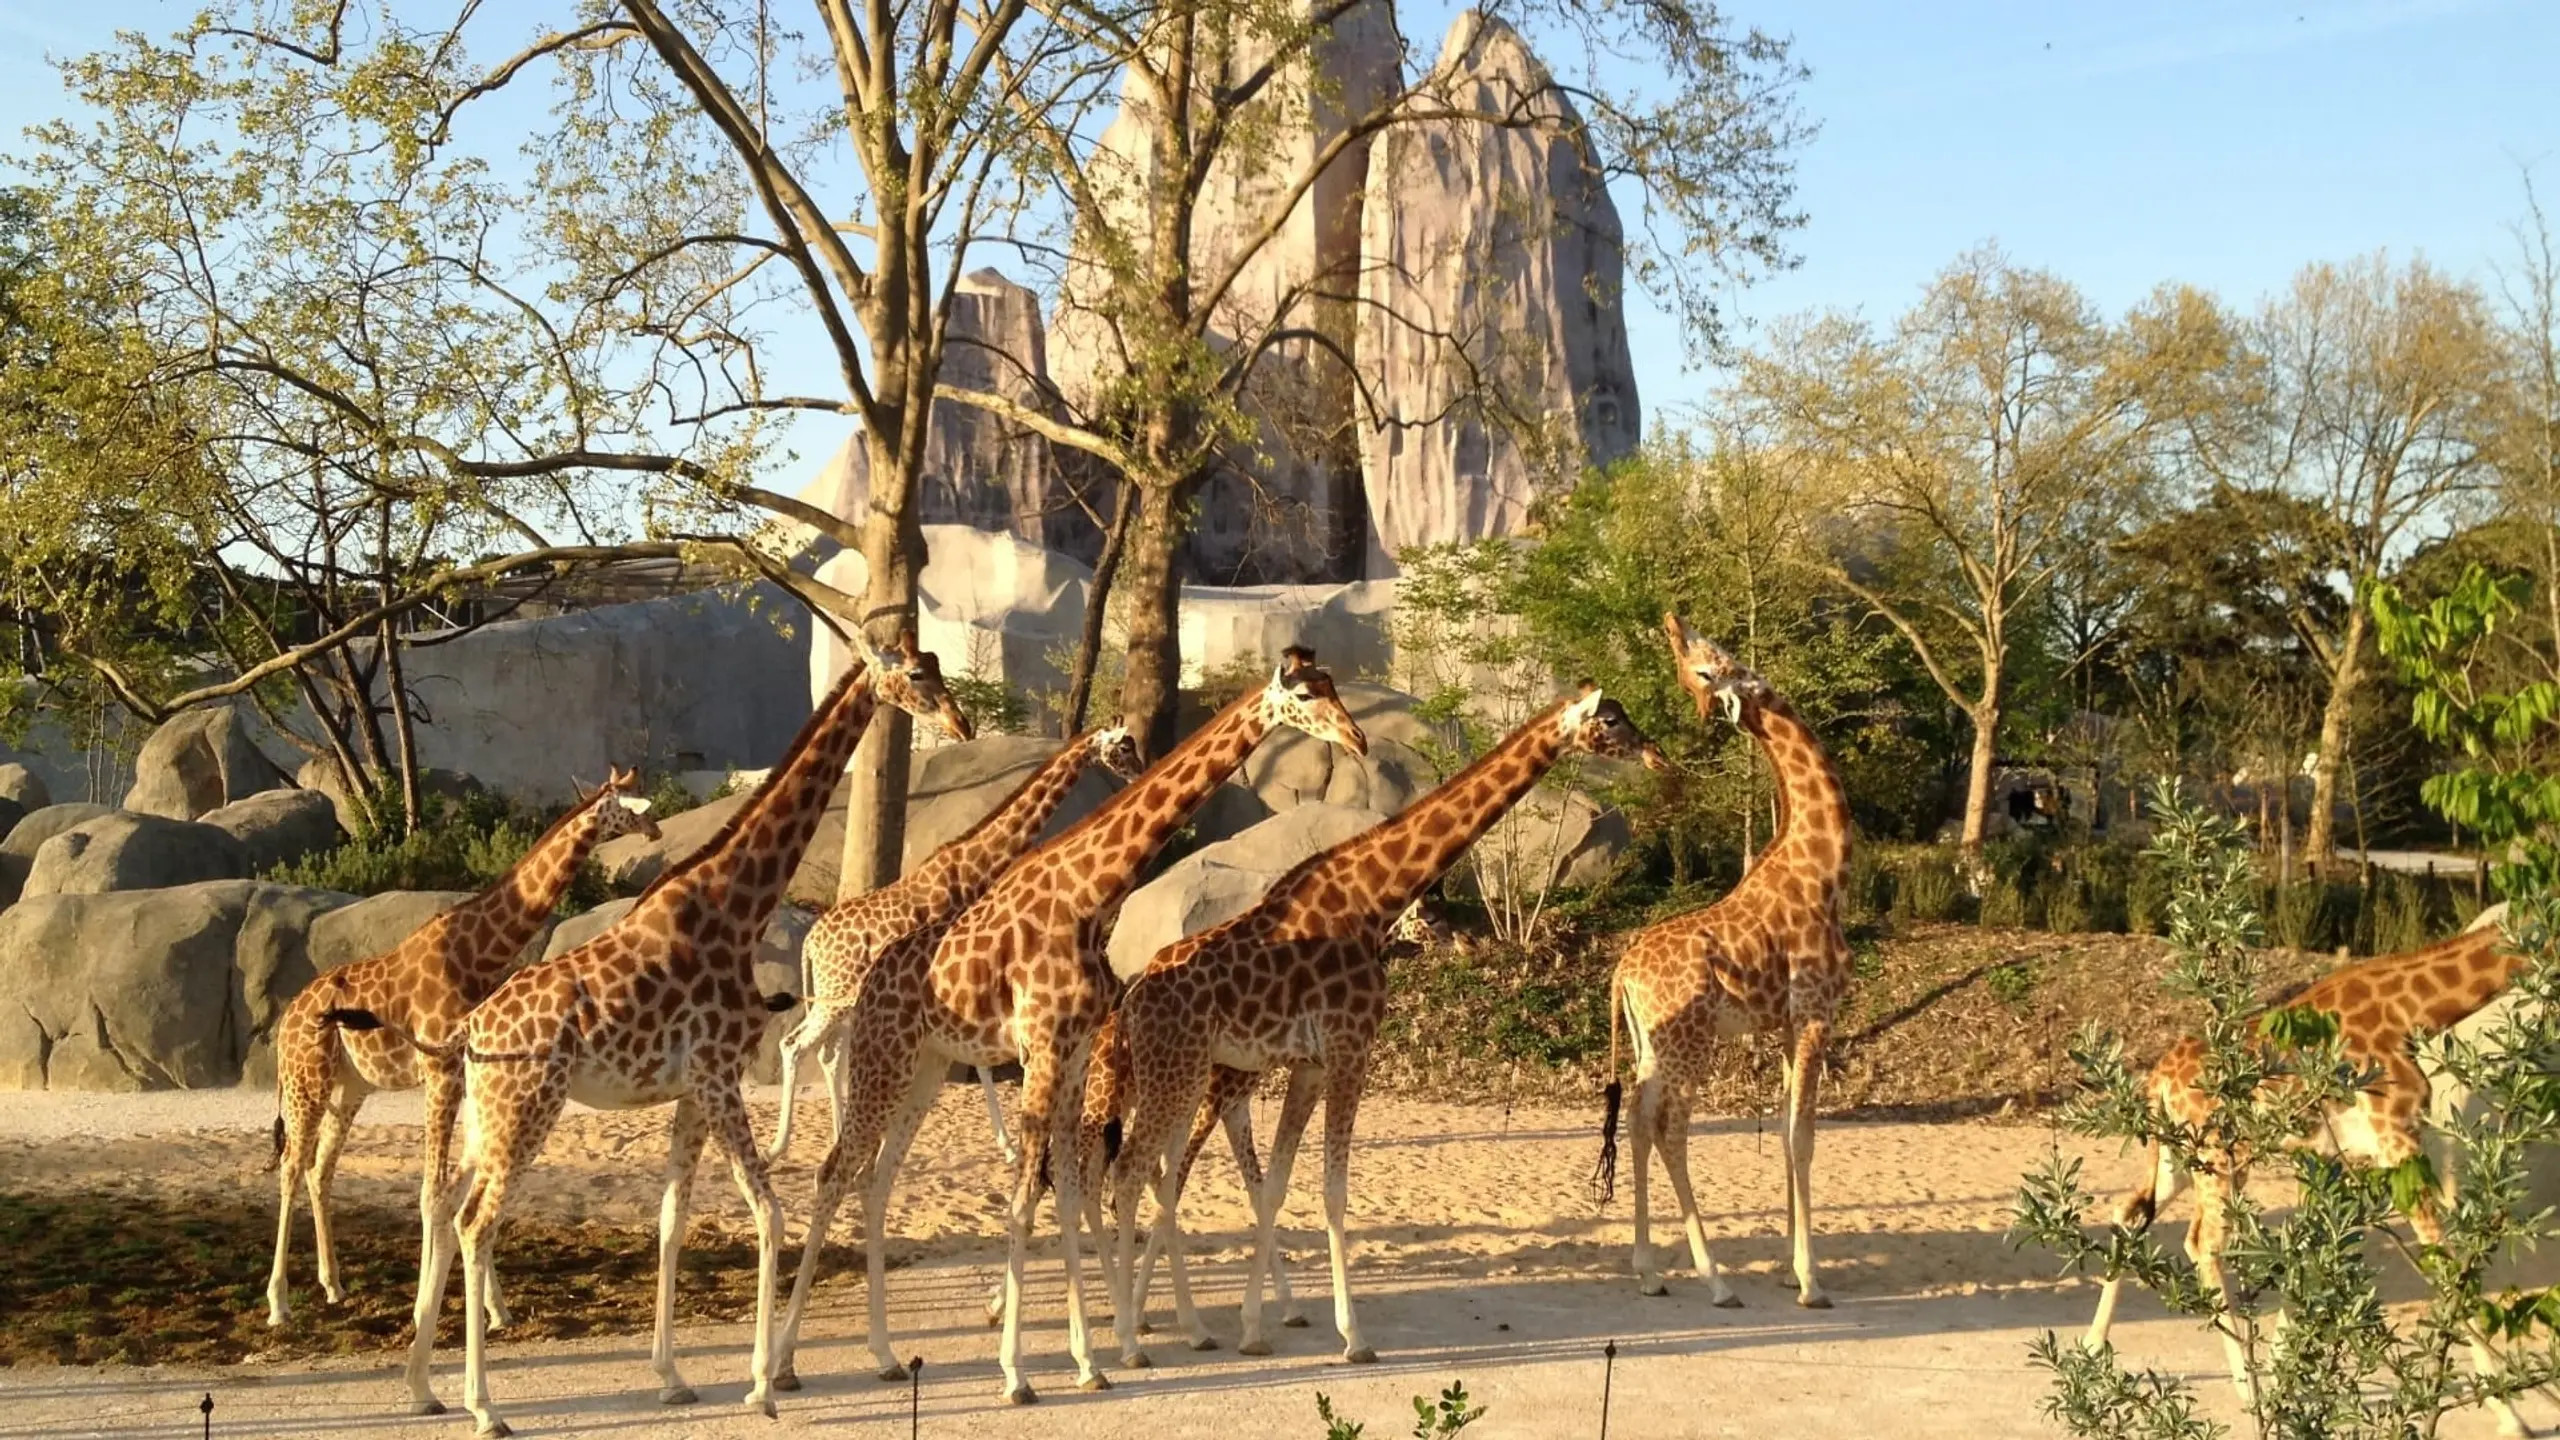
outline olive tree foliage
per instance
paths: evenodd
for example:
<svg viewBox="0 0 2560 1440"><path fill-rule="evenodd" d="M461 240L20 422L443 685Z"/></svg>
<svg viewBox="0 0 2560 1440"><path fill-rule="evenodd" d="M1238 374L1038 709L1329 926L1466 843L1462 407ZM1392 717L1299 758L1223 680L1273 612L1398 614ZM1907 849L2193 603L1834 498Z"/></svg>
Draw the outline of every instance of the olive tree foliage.
<svg viewBox="0 0 2560 1440"><path fill-rule="evenodd" d="M2316 505L2330 523L2340 566L2329 582L2344 603L2328 605L2332 622L2301 621L2326 679L2311 771L2314 792L2303 854L2314 865L2331 857L2338 788L2348 765L2355 704L2371 676L2371 614L2353 598L2387 574L2425 527L2457 516L2484 496L2495 477L2491 444L2509 371L2506 343L2481 292L2419 260L2395 265L2377 253L2348 263L2308 265L2245 326L2245 342L2235 354L2234 403L2196 428L2190 454L2208 476L2227 485L2280 491Z"/></svg>
<svg viewBox="0 0 2560 1440"><path fill-rule="evenodd" d="M1921 302L1882 333L1858 317L1835 314L1789 325L1742 361L1735 402L1774 446L1839 471L1846 512L1866 528L1854 547L1821 563L1833 582L1861 598L1901 635L1974 732L1961 838L1969 852L1981 845L2004 717L2027 625L2085 546L2103 542L2143 515L2172 421L2201 400L2233 341L2227 325L2203 295L2170 287L2112 322L2067 282L1984 247L1961 257L1937 277Z"/></svg>
<svg viewBox="0 0 2560 1440"><path fill-rule="evenodd" d="M1460 148L1487 129L1517 130L1587 147L1596 181L1622 181L1642 197L1641 226L1626 248L1635 280L1671 300L1701 346L1723 339L1714 287L1790 263L1793 150L1807 132L1792 104L1801 69L1782 40L1735 26L1715 5L1692 0L1633 8L1571 0L1519 0L1480 7L1480 25L1554 34L1589 61L1585 74L1476 89L1463 68L1411 63L1385 7L1356 0L1172 0L1125 10L1080 0L1043 0L1109 55L1119 81L1117 121L1101 134L1063 122L1089 112L1025 114L1059 204L1047 269L1061 302L1060 329L1101 362L1061 395L1050 439L1109 468L1120 482L1068 708L1079 712L1099 656L1104 592L1123 592L1128 641L1118 709L1152 755L1170 746L1179 677L1177 555L1208 481L1300 463L1346 469L1355 428L1389 414L1353 349L1380 297L1339 242L1319 243L1315 262L1293 270L1282 245L1310 228L1321 237L1346 224L1344 195L1360 189L1370 146L1404 130L1449 135ZM1476 365L1481 348L1441 319L1403 307L1387 323L1426 338L1444 364ZM1493 381L1479 374L1461 389L1467 402L1501 410ZM1560 223L1543 195L1519 223L1533 233ZM1360 49L1395 44L1393 64Z"/></svg>
<svg viewBox="0 0 2560 1440"><path fill-rule="evenodd" d="M143 382L184 421L215 485L224 528L190 537L199 553L243 553L302 593L370 583L378 595L444 585L446 558L511 549L510 566L600 554L703 552L886 638L914 619L914 576L923 559L913 499L953 293L967 247L1003 230L1021 195L1007 93L991 79L999 50L1016 87L1056 78L1060 46L1015 4L820 5L785 18L764 4L650 3L533 8L306 0L231 0L165 41L132 34L65 71L96 120L45 126L33 168L60 201L69 266L124 302L118 319L150 357ZM867 513L842 520L761 483L788 455L788 420L811 412L853 419L870 460ZM876 881L899 855L907 729L881 724L858 770L852 882ZM865 593L840 595L785 563L811 535L862 553ZM827 368L798 374L778 346L812 339Z"/></svg>

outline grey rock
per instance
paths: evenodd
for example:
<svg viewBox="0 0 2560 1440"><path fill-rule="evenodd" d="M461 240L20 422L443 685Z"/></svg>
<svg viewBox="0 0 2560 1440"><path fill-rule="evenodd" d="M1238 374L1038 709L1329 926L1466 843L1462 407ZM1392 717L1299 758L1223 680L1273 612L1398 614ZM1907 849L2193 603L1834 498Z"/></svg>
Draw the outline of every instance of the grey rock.
<svg viewBox="0 0 2560 1440"><path fill-rule="evenodd" d="M228 704L187 709L164 723L145 741L135 761L135 782L125 798L124 810L179 820L193 820L216 808L285 783L281 771L257 746L242 712Z"/></svg>
<svg viewBox="0 0 2560 1440"><path fill-rule="evenodd" d="M1519 34L1504 22L1467 10L1448 31L1437 67L1454 85L1434 88L1434 103L1503 111L1525 104L1550 123L1516 127L1426 119L1385 130L1368 153L1368 194L1395 198L1361 210L1357 360L1369 388L1387 399L1381 415L1359 415L1371 578L1397 574L1396 557L1405 546L1521 534L1540 494L1571 486L1585 465L1604 465L1632 451L1642 438L1636 386L1623 312L1623 231L1603 175L1581 139L1583 123ZM1544 427L1524 432L1466 393L1489 383L1510 415L1552 417Z"/></svg>
<svg viewBox="0 0 2560 1440"><path fill-rule="evenodd" d="M251 874L262 874L333 846L340 839L340 827L331 797L308 789L277 789L237 801L206 814L200 821L232 835L241 845Z"/></svg>
<svg viewBox="0 0 2560 1440"><path fill-rule="evenodd" d="M1301 804L1229 839L1191 853L1129 896L1115 924L1107 950L1113 968L1123 979L1135 977L1164 946L1235 916L1257 902L1276 879L1305 858L1339 844L1389 818L1376 811L1319 802Z"/></svg>
<svg viewBox="0 0 2560 1440"><path fill-rule="evenodd" d="M1573 889L1598 883L1608 875L1632 839L1625 815L1575 791L1543 787L1528 794L1471 848L1459 870L1485 898L1530 897L1547 884Z"/></svg>
<svg viewBox="0 0 2560 1440"><path fill-rule="evenodd" d="M595 847L592 859L615 889L636 889L654 881L670 862L691 855L744 807L753 792L741 791L669 817L660 817L657 838L636 834L621 836Z"/></svg>
<svg viewBox="0 0 2560 1440"><path fill-rule="evenodd" d="M0 795L0 838L4 838L28 813L27 809L15 800Z"/></svg>
<svg viewBox="0 0 2560 1440"><path fill-rule="evenodd" d="M471 898L473 892L444 891L426 892L391 891L353 900L316 918L308 931L307 954L315 975L391 951L433 917Z"/></svg>
<svg viewBox="0 0 2560 1440"><path fill-rule="evenodd" d="M943 746L920 755L912 769L903 856L904 869L911 870L992 813L1061 748L1062 742L1041 737L991 736L963 744ZM1102 767L1087 764L1044 829L1040 838L1045 841L1083 819L1121 788L1123 782ZM837 812L836 843L841 844L841 813Z"/></svg>
<svg viewBox="0 0 2560 1440"><path fill-rule="evenodd" d="M363 817L341 779L333 758L317 756L309 758L296 770L292 784L301 791L319 794L329 801L337 827L351 836L363 827ZM485 787L472 776L434 767L422 767L419 776L420 796L457 800L485 792Z"/></svg>
<svg viewBox="0 0 2560 1440"><path fill-rule="evenodd" d="M0 1043L0 1088L130 1090L220 1086L235 1083L286 999L309 977L304 937L312 920L345 897L235 879L150 891L34 897L0 915Z"/></svg>
<svg viewBox="0 0 2560 1440"><path fill-rule="evenodd" d="M1449 752L1449 737L1416 714L1418 700L1380 685L1352 682L1338 685L1341 698L1369 742L1369 753L1362 757L1292 729L1271 734L1248 756L1239 776L1274 813L1297 805L1315 802L1397 813L1441 778L1429 755Z"/></svg>
<svg viewBox="0 0 2560 1440"><path fill-rule="evenodd" d="M244 848L231 834L214 826L121 810L78 824L45 841L37 850L22 895L22 900L57 894L95 894L176 887L211 880L248 878L250 872Z"/></svg>
<svg viewBox="0 0 2560 1440"><path fill-rule="evenodd" d="M17 901L31 870L36 853L45 842L66 831L94 819L116 813L111 807L74 801L31 812L0 838L0 907Z"/></svg>
<svg viewBox="0 0 2560 1440"><path fill-rule="evenodd" d="M1231 778L1213 791L1192 819L1193 849L1230 839L1272 817L1274 810L1257 792Z"/></svg>

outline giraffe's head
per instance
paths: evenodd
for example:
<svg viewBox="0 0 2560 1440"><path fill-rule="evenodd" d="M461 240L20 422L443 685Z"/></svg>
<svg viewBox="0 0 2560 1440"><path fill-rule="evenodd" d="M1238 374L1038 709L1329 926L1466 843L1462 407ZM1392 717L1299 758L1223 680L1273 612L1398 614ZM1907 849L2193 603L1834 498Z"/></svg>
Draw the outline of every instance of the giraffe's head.
<svg viewBox="0 0 2560 1440"><path fill-rule="evenodd" d="M1595 683L1584 680L1579 697L1560 711L1557 724L1568 748L1611 759L1638 761L1649 771L1664 771L1668 763L1655 745L1637 728L1617 700L1606 697Z"/></svg>
<svg viewBox="0 0 2560 1440"><path fill-rule="evenodd" d="M1285 725L1358 754L1366 755L1366 738L1339 697L1330 673L1315 664L1315 653L1306 647L1293 645L1284 649L1280 663L1257 701L1267 728Z"/></svg>
<svg viewBox="0 0 2560 1440"><path fill-rule="evenodd" d="M1084 738L1089 760L1100 765L1123 781L1134 780L1145 768L1134 737L1124 724L1092 730Z"/></svg>
<svg viewBox="0 0 2560 1440"><path fill-rule="evenodd" d="M1744 703L1766 698L1772 691L1765 679L1711 640L1694 634L1674 613L1665 613L1664 622L1680 683L1691 695L1703 720L1720 707L1729 719L1739 724Z"/></svg>
<svg viewBox="0 0 2560 1440"><path fill-rule="evenodd" d="M625 835L638 834L653 840L660 838L659 828L650 813L652 806L650 800L632 795L639 778L637 771L613 766L602 785L592 792L584 790L571 781L581 804L594 804L596 816L596 844Z"/></svg>
<svg viewBox="0 0 2560 1440"><path fill-rule="evenodd" d="M973 728L945 687L937 657L921 648L912 628L903 630L897 643L883 651L872 651L864 644L865 661L875 670L875 692L879 698L916 717L935 722L952 740L965 742L973 737Z"/></svg>

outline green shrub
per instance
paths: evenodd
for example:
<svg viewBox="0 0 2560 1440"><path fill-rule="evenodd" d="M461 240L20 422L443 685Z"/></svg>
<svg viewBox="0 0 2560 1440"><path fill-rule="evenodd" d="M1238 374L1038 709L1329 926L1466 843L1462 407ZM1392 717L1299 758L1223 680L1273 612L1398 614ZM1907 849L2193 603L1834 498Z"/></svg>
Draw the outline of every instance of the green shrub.
<svg viewBox="0 0 2560 1440"><path fill-rule="evenodd" d="M1895 885L1894 905L1897 916L1923 921L1949 921L1961 916L1967 896L1952 855L1935 847L1909 854L1898 869Z"/></svg>
<svg viewBox="0 0 2560 1440"><path fill-rule="evenodd" d="M2146 856L2130 868L2125 893L2126 929L2131 933L2147 935L2166 934L2172 895L2167 878L2162 868Z"/></svg>
<svg viewBox="0 0 2560 1440"><path fill-rule="evenodd" d="M2272 887L2265 909L2267 935L2271 942L2281 947L2305 951L2319 951L2334 948L2337 916L2331 902L2330 887L2324 882L2306 881Z"/></svg>
<svg viewBox="0 0 2560 1440"><path fill-rule="evenodd" d="M476 794L457 800L428 796L419 826L396 837L371 828L333 848L272 869L264 879L366 896L391 891L485 889L512 868L559 813L520 812L494 796ZM608 894L602 874L592 863L581 867L561 901L562 913L574 914L600 903Z"/></svg>
<svg viewBox="0 0 2560 1440"><path fill-rule="evenodd" d="M979 734L1023 734L1029 731L1032 701L1021 689L1004 681L982 679L974 675L946 676L945 688Z"/></svg>
<svg viewBox="0 0 2560 1440"><path fill-rule="evenodd" d="M1844 897L1844 920L1851 926L1874 925L1889 917L1894 911L1897 887L1895 874L1871 846L1859 846L1852 850Z"/></svg>
<svg viewBox="0 0 2560 1440"><path fill-rule="evenodd" d="M655 779L649 788L641 797L649 802L654 816L660 820L696 807L702 803L673 772L662 772Z"/></svg>
<svg viewBox="0 0 2560 1440"><path fill-rule="evenodd" d="M2025 959L2013 959L1990 968L1985 974L1985 984L1995 998L2013 1009L2022 1009L2031 998L2037 982L2034 967Z"/></svg>
<svg viewBox="0 0 2560 1440"><path fill-rule="evenodd" d="M1978 923L1987 928L2025 928L2032 923L2030 894L2018 881L1995 873L1984 881L1977 913Z"/></svg>
<svg viewBox="0 0 2560 1440"><path fill-rule="evenodd" d="M2364 953L2378 955L2401 953L2423 947L2440 932L2433 916L2429 883L2417 877L2382 871L2373 876L2373 883L2364 893L2358 940Z"/></svg>

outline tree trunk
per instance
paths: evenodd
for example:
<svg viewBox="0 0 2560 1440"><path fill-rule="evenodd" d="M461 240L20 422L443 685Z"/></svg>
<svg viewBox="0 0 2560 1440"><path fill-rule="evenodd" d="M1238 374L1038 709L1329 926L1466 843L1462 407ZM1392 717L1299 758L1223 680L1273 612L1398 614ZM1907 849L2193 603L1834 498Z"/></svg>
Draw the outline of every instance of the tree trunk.
<svg viewBox="0 0 2560 1440"><path fill-rule="evenodd" d="M1967 857L1978 857L1985 837L1991 787L1996 764L1996 738L2001 709L1997 693L1997 671L1985 676L1984 698L1968 710L1974 735L1961 834L1961 848Z"/></svg>
<svg viewBox="0 0 2560 1440"><path fill-rule="evenodd" d="M2313 776L2312 808L2304 848L2304 862L2316 872L2333 858L2333 812L2342 756L2348 743L2347 728L2360 679L2360 653L2366 627L2366 613L2360 604L2350 611L2346 632L2341 641L2338 662L2324 710Z"/></svg>
<svg viewBox="0 0 2560 1440"><path fill-rule="evenodd" d="M1140 488L1140 510L1126 560L1129 638L1121 701L1122 716L1149 764L1171 751L1176 741L1180 669L1178 614L1179 586L1173 561L1183 534L1180 500L1171 486L1149 485Z"/></svg>
<svg viewBox="0 0 2560 1440"><path fill-rule="evenodd" d="M1117 485L1113 519L1095 565L1062 718L1064 736L1073 737L1086 727L1095 675L1100 660L1112 587L1139 506L1132 486L1124 480Z"/></svg>
<svg viewBox="0 0 2560 1440"><path fill-rule="evenodd" d="M883 705L860 742L850 766L838 890L839 898L858 896L894 883L901 873L905 814L911 766L912 724L905 711ZM884 488L902 503L914 487L899 478L913 473L883 437L868 436L872 502L862 530L862 551L866 566L862 624L874 647L891 643L916 621L917 574L924 559L923 538L911 504L882 504Z"/></svg>
<svg viewBox="0 0 2560 1440"><path fill-rule="evenodd" d="M378 642L381 646L393 724L403 808L408 829L415 830L422 819L422 802L414 723L405 688L405 677L392 622L386 619L378 628Z"/></svg>

